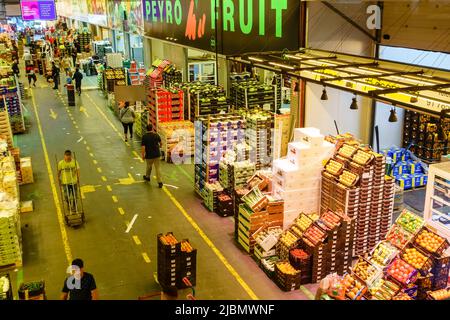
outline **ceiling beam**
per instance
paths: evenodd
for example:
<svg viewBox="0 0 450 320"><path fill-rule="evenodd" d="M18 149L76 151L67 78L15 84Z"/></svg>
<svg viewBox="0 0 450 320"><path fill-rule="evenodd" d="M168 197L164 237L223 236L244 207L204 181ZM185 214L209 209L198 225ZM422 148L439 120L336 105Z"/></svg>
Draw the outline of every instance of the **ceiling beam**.
<svg viewBox="0 0 450 320"><path fill-rule="evenodd" d="M330 70L346 68L353 67L355 68L365 66L377 66L378 64L377 62L373 62L371 63L357 63L334 66L324 66L326 67L316 66L312 67L300 68L297 70L302 71L306 71L313 70L311 71L319 70L330 69Z"/></svg>

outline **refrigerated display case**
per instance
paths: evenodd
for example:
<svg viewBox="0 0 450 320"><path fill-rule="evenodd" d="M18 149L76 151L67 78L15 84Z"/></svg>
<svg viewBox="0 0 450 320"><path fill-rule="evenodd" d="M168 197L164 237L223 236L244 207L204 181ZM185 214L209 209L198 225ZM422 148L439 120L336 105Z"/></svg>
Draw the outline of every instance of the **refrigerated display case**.
<svg viewBox="0 0 450 320"><path fill-rule="evenodd" d="M450 239L450 162L441 162L443 163L434 164L429 166L428 177L428 182L426 192L426 197L424 211L424 217L427 223L438 231L440 235Z"/></svg>

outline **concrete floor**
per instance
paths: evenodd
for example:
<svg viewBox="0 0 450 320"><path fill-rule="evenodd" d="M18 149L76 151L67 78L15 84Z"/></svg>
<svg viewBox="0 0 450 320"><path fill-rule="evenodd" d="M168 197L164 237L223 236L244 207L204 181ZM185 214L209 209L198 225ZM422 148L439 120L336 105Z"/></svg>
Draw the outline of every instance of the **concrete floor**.
<svg viewBox="0 0 450 320"><path fill-rule="evenodd" d="M48 299L58 299L62 287L69 258L81 257L85 262L86 270L95 275L101 299L136 299L142 295L159 290L159 285L155 282L156 264L156 234L171 231L179 238L188 238L198 250L197 284L196 291L198 299L248 299L255 297L262 299L309 299L311 292L315 292L315 285L306 285L296 292L284 293L260 270L254 261L234 244L233 235L234 223L231 218L222 218L206 210L193 192L193 165L188 164L180 166L164 163L162 167L164 182L175 187L157 188L155 180L149 185L141 182L144 165L136 156L140 149L139 142L133 142L128 145L121 139L121 124L106 105L106 101L97 90L86 91L77 99L75 108L63 105L67 100L64 87L59 94L38 77L38 88L31 88L41 125L51 171L54 178L56 173L56 156L61 159L66 148L75 152L81 167L81 184L96 190L85 194L84 205L87 221L83 227L76 229L67 228L59 223L48 170L32 99L24 100L28 125L27 133L16 136L16 145L20 147L22 156L31 156L36 183L20 187L22 200L34 199L35 211L22 215L23 241L23 268L10 272L16 283L45 279ZM138 216L130 232L126 233L127 225L136 213ZM84 80L86 86L96 85L96 77ZM67 233L66 247L62 237L62 231ZM119 207L123 209L124 215L120 214Z"/></svg>

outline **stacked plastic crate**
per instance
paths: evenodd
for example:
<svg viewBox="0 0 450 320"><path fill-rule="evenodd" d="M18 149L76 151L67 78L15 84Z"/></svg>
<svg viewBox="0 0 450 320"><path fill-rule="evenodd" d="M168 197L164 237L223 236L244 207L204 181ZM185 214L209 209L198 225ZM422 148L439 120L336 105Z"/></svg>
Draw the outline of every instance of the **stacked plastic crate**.
<svg viewBox="0 0 450 320"><path fill-rule="evenodd" d="M245 117L247 122L246 139L247 144L251 146L250 157L250 161L256 164L256 169L258 170L270 167L273 161L273 138L272 129L274 125L274 117L273 113L262 111L257 111L255 112L247 113Z"/></svg>
<svg viewBox="0 0 450 320"><path fill-rule="evenodd" d="M138 67L137 62L135 61L131 61L129 72L129 74L131 85L140 85L144 83L145 77L145 68L144 68L141 66Z"/></svg>
<svg viewBox="0 0 450 320"><path fill-rule="evenodd" d="M219 180L219 163L221 158L228 150L232 150L238 144L242 142L244 138L245 122L242 117L235 115L227 114L229 115L217 115L213 117L204 117L200 118L194 123L195 129L195 191L201 195L206 183L213 183Z"/></svg>
<svg viewBox="0 0 450 320"><path fill-rule="evenodd" d="M0 267L11 268L22 267L21 229L19 211L19 189L16 174L16 169L14 157L10 156L5 141L1 142L0 169L1 174L0 185L0 193L1 197L0 206Z"/></svg>
<svg viewBox="0 0 450 320"><path fill-rule="evenodd" d="M320 134L320 130L313 128L301 128L295 130L295 141L288 144L288 155L287 159L283 159L275 160L273 166L273 195L285 200L284 214L284 229L288 228L293 221L297 218L299 213L302 212L309 214L314 213L319 213L321 175L323 168L323 162L333 155L335 146L324 140L324 136Z"/></svg>
<svg viewBox="0 0 450 320"><path fill-rule="evenodd" d="M147 100L149 112L149 121L153 126L153 128L157 128L159 123L183 120L184 118L184 94L182 90L173 90L169 91L165 89L151 89L148 91Z"/></svg>

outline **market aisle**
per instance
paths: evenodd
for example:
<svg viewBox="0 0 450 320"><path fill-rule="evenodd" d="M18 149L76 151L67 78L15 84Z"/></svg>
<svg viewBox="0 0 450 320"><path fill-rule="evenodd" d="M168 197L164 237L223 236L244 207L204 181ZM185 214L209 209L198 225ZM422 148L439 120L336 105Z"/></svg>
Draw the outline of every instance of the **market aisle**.
<svg viewBox="0 0 450 320"><path fill-rule="evenodd" d="M176 207L167 199L163 190L145 185L138 180L143 166L139 160L133 159L133 154L107 122L101 120L99 114L87 107L83 109L83 96L78 107L66 108L63 103L49 87L33 91L47 146L49 157L53 168L55 155L61 156L66 147L76 152L81 168L81 184L85 186L85 208L87 223L80 229L74 230L66 228L72 257L80 256L85 260L88 270L96 276L101 295L104 299L135 299L139 296L157 289L153 276L156 269L155 235L160 232L173 231L181 237L189 237L201 253L198 265L198 294L200 298L247 299L247 293L235 284L235 280L202 241L194 231L190 231ZM23 154L32 154L36 181L31 188L45 194L45 200L35 199L36 210L27 217L27 222L32 230L38 227L47 242L36 237L30 232L24 234L25 270L25 281L42 278L46 280L49 299L57 298L64 278L67 258L65 257L45 165L36 127L36 119L31 115L32 131L19 140L19 145L23 145ZM131 221L134 214L139 214L129 234L125 233L127 222ZM36 216L46 216L49 221L38 225ZM49 263L49 252L53 252L59 256ZM32 266L28 264L30 252L35 255ZM27 106L28 110L34 109L29 100ZM36 140L28 145L27 138ZM24 187L23 194L27 193Z"/></svg>

